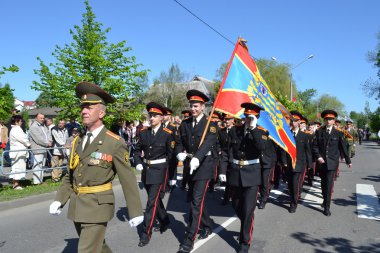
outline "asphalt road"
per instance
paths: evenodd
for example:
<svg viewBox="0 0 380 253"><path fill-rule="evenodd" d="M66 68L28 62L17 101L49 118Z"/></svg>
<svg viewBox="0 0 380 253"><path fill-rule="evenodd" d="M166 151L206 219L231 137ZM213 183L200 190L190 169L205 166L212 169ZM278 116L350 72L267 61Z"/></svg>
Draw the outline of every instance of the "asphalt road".
<svg viewBox="0 0 380 253"><path fill-rule="evenodd" d="M343 252L348 253L380 253L380 206L379 202L380 182L380 145L373 142L365 142L362 146L357 145L356 155L353 159L353 166L350 170L342 162L340 176L335 183L331 217L324 216L320 207L321 199L320 187L318 180L314 183L314 187L305 186L302 201L295 214L288 213L289 200L285 192L286 186L281 184L280 191L272 191L270 201L264 210L255 209L255 224L253 234L253 243L249 252L288 253L286 252L321 253ZM0 252L4 253L37 252L76 252L78 240L72 222L66 218L67 206L60 216L52 216L48 214L48 208L55 194L46 194L41 196L5 203L0 203ZM171 228L163 234L155 231L149 244L142 249L137 246L139 239L138 235L140 228L130 228L127 221L127 212L120 185L116 185L114 189L117 201L115 218L108 225L106 239L113 252L176 252L184 234L187 214L189 207L185 200L185 192L178 188L174 190L172 194L166 194L165 201L170 216ZM197 240L193 252L199 253L226 252L236 252L238 245L237 239L240 227L240 222L234 215L232 207L220 205L222 191L208 193L206 203L207 207L215 222L214 233L205 240ZM141 199L146 203L146 191L140 190Z"/></svg>

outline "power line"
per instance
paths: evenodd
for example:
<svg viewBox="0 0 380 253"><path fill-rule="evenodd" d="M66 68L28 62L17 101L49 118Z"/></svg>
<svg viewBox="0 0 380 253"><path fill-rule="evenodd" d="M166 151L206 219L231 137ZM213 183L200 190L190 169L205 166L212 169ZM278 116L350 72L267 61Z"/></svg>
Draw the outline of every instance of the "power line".
<svg viewBox="0 0 380 253"><path fill-rule="evenodd" d="M220 32L214 28L209 24L194 13L178 1L176 0L173 1L175 2L188 12L197 19L216 33L228 42L234 46L235 46L235 43L233 42L225 36ZM273 69L273 67L264 63L263 63L267 68L272 69ZM251 55L250 55L253 60L257 61L257 59Z"/></svg>
<svg viewBox="0 0 380 253"><path fill-rule="evenodd" d="M214 28L205 21L199 17L194 13L182 4L176 0L174 0L175 2L188 12L204 24L216 33L233 45L235 45L236 44L229 39Z"/></svg>

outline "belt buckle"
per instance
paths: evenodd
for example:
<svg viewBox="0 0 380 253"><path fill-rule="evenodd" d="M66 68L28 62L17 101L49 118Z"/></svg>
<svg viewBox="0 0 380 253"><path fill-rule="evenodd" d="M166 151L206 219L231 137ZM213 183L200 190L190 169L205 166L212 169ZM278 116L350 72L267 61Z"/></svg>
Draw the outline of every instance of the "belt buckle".
<svg viewBox="0 0 380 253"><path fill-rule="evenodd" d="M245 165L244 160L239 160L239 162L238 162L240 166L244 166Z"/></svg>
<svg viewBox="0 0 380 253"><path fill-rule="evenodd" d="M150 165L151 165L151 160L147 160L147 164Z"/></svg>

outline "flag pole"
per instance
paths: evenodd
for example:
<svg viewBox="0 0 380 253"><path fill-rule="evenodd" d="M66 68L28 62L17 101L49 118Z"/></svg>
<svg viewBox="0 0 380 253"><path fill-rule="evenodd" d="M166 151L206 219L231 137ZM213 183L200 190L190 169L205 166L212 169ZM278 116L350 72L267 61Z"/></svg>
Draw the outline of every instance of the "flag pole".
<svg viewBox="0 0 380 253"><path fill-rule="evenodd" d="M213 106L217 103L219 96L219 95L223 87L225 80L227 76L226 74L228 73L228 68L227 68L224 76L220 87L215 100L212 107L207 123L203 133L202 136L200 143L198 147L199 148L202 144L204 140L209 126L212 118L212 116L215 110L215 106ZM247 40L244 39L239 36L238 40L237 44L238 43L241 45L248 51L248 48L246 44ZM232 60L233 58L233 54L231 58ZM231 59L230 62L228 63L231 63Z"/></svg>

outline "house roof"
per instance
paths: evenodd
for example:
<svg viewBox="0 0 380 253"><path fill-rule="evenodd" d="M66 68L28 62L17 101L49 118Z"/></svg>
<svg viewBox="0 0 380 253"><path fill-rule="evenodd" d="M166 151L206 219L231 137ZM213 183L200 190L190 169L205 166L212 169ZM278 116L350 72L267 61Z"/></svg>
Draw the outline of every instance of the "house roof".
<svg viewBox="0 0 380 253"><path fill-rule="evenodd" d="M35 116L39 113L41 113L46 116L54 116L58 115L58 112L63 109L56 107L39 107L41 108L37 108L29 110L28 109L28 113L29 117L34 116Z"/></svg>

